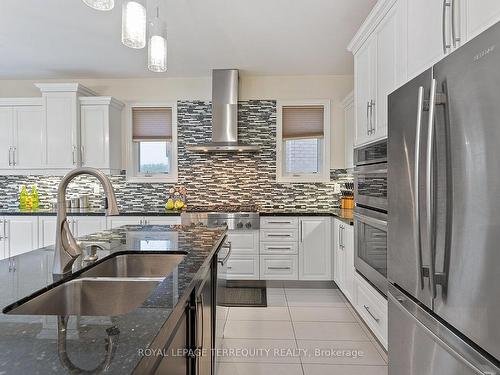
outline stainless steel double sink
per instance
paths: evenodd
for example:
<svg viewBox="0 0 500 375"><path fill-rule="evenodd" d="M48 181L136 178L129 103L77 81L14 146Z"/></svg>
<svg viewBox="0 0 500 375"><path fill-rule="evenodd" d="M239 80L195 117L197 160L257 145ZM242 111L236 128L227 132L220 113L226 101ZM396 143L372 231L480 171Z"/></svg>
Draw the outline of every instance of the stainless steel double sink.
<svg viewBox="0 0 500 375"><path fill-rule="evenodd" d="M176 253L162 254L134 253L132 254L119 254L112 256L84 271L77 277L52 288L40 294L36 294L27 300L15 305L11 308L7 307L4 312L8 314L23 315L56 315L113 316L126 314L141 305L164 278L170 274L184 258L186 254Z"/></svg>

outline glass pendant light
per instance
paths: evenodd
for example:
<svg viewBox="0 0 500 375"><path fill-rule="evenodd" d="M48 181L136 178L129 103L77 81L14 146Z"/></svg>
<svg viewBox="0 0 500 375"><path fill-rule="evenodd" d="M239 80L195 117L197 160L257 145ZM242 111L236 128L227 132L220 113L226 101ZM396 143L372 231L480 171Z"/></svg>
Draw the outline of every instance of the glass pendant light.
<svg viewBox="0 0 500 375"><path fill-rule="evenodd" d="M167 49L166 28L165 24L159 16L159 8L156 9L156 17L150 22L149 27L148 59L148 70L155 72L166 72L167 68Z"/></svg>
<svg viewBox="0 0 500 375"><path fill-rule="evenodd" d="M108 11L113 9L114 7L114 0L82 0L86 5L94 9L102 11Z"/></svg>
<svg viewBox="0 0 500 375"><path fill-rule="evenodd" d="M124 0L122 8L122 43L128 47L138 49L144 48L146 44L146 11L145 0Z"/></svg>

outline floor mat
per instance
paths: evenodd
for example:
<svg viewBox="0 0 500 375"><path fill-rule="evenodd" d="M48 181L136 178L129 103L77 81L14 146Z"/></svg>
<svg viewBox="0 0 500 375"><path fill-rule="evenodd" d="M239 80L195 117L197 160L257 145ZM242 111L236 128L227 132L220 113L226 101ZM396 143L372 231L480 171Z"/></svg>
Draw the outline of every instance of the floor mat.
<svg viewBox="0 0 500 375"><path fill-rule="evenodd" d="M218 304L222 306L231 307L267 307L267 302L266 287L226 287L219 297L218 300Z"/></svg>

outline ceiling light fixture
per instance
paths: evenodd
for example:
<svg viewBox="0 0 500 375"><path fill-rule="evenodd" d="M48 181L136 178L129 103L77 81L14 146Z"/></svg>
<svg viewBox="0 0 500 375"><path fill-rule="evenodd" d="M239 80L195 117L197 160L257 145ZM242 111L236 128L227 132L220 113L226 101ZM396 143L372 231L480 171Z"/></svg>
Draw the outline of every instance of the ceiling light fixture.
<svg viewBox="0 0 500 375"><path fill-rule="evenodd" d="M114 7L114 0L82 0L84 4L94 9L102 11L108 11L113 9Z"/></svg>
<svg viewBox="0 0 500 375"><path fill-rule="evenodd" d="M166 72L167 68L167 46L166 27L164 21L159 16L159 9L157 6L156 12L156 16L149 24L149 32L148 55L148 70L155 72Z"/></svg>
<svg viewBox="0 0 500 375"><path fill-rule="evenodd" d="M124 0L122 7L122 43L128 47L138 49L144 48L146 44L146 11L145 0Z"/></svg>

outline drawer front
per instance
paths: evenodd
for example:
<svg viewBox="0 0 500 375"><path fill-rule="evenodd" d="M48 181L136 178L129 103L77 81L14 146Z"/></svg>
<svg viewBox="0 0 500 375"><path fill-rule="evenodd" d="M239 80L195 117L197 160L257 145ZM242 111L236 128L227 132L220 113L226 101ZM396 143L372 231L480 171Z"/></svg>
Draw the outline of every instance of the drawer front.
<svg viewBox="0 0 500 375"><path fill-rule="evenodd" d="M259 251L259 230L252 230L250 231L229 231L227 235L228 235L228 241L230 241L232 246L232 254L253 255L258 255Z"/></svg>
<svg viewBox="0 0 500 375"><path fill-rule="evenodd" d="M288 255L294 255L298 254L298 246L297 242L260 242L260 253L263 254Z"/></svg>
<svg viewBox="0 0 500 375"><path fill-rule="evenodd" d="M298 229L298 217L277 217L272 216L270 217L262 217L260 222L261 228L273 228L278 229L282 228L291 229Z"/></svg>
<svg viewBox="0 0 500 375"><path fill-rule="evenodd" d="M230 280L259 280L259 256L236 256L232 255L227 262L227 278Z"/></svg>
<svg viewBox="0 0 500 375"><path fill-rule="evenodd" d="M260 260L260 270L261 280L298 280L298 255L261 255Z"/></svg>
<svg viewBox="0 0 500 375"><path fill-rule="evenodd" d="M296 242L298 238L298 229L261 229L261 242Z"/></svg>
<svg viewBox="0 0 500 375"><path fill-rule="evenodd" d="M364 280L360 276L356 275L355 281L356 287L356 309L367 325L372 331L384 347L387 349L388 319L388 313L387 300L383 297Z"/></svg>

